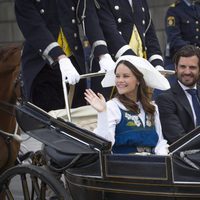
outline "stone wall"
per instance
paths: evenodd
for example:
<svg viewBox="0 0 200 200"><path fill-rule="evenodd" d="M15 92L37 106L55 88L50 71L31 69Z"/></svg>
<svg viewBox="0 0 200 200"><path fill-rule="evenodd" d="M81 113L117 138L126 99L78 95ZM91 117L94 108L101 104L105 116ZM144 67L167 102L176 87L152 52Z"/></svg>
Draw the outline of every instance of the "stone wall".
<svg viewBox="0 0 200 200"><path fill-rule="evenodd" d="M0 45L4 45L8 43L17 42L21 42L23 41L23 37L19 29L15 19L14 8L14 0L0 0ZM164 20L164 16L166 12L166 10L170 3L171 3L175 0L147 0L147 1L149 5L156 30L161 46L162 50L163 50L165 45L165 41Z"/></svg>
<svg viewBox="0 0 200 200"><path fill-rule="evenodd" d="M19 42L23 41L23 38L21 33L19 29L15 19L14 6L14 0L0 0L0 45L3 45L14 42Z"/></svg>
<svg viewBox="0 0 200 200"><path fill-rule="evenodd" d="M162 51L164 51L166 39L164 23L164 19L166 12L166 11L168 7L174 0L147 0L147 1L149 5L149 9L150 7L152 17L156 31L161 47Z"/></svg>

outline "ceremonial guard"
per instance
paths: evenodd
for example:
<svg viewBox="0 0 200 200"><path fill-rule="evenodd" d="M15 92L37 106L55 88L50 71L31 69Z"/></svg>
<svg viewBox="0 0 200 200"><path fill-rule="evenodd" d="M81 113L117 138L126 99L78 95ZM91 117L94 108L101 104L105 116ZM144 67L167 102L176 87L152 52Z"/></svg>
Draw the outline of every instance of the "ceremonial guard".
<svg viewBox="0 0 200 200"><path fill-rule="evenodd" d="M198 0L179 0L172 4L171 4L167 11L165 19L165 23L167 39L166 52L165 51L166 57L166 66L173 63L172 59L175 53L182 47L189 44L194 45L200 47L200 1ZM174 65L173 65L173 69L174 69Z"/></svg>
<svg viewBox="0 0 200 200"><path fill-rule="evenodd" d="M85 74L85 64L82 45L80 40L77 19L76 15L77 1L73 0L68 1L60 0L59 1L53 0L50 1L46 0L15 0L15 7L16 17L19 27L23 34L25 39L21 64L22 70L23 88L25 100L30 101L47 111L64 107L64 103L62 83L63 79L67 78L70 84L78 83L80 78L79 74ZM78 84L78 88L75 92L73 105L78 106L83 105L85 101L81 96L85 88L85 83L83 82Z"/></svg>
<svg viewBox="0 0 200 200"><path fill-rule="evenodd" d="M118 59L122 55L128 54L131 55L136 55L148 59L153 65L159 69L163 69L163 62L162 55L152 20L146 0L135 1L129 0L95 0L96 7L100 22L108 47L110 53L114 59Z"/></svg>

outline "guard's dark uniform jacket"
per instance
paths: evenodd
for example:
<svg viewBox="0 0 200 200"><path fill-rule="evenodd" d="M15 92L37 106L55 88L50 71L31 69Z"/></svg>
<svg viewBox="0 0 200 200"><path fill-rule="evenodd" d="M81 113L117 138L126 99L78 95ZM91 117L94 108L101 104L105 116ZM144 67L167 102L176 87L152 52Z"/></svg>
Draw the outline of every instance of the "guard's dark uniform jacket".
<svg viewBox="0 0 200 200"><path fill-rule="evenodd" d="M103 32L101 28L97 14L95 4L96 6L96 0L81 0L79 5L79 9L78 16L79 14L79 19L82 19L82 22L84 33L87 37L90 43L92 50L92 55L97 58L101 55L108 53L107 44L104 37Z"/></svg>
<svg viewBox="0 0 200 200"><path fill-rule="evenodd" d="M145 0L133 1L133 9L128 1L129 0L95 0L97 11L102 29L107 43L110 54L116 59L123 55L127 54L131 55L135 55L135 54L128 44L129 44L132 35L133 29L133 25L135 24L138 30L140 37L142 41L143 51L146 55L146 58L155 66L159 65L163 67L163 62L162 55L156 34L154 28L150 14L148 6Z"/></svg>
<svg viewBox="0 0 200 200"><path fill-rule="evenodd" d="M58 56L64 54L62 49L57 42L58 37L61 27L69 45L72 55L70 58L75 58L75 62L72 62L75 67L80 74L85 73L85 69L84 64L85 64L82 46L79 36L78 28L77 23L76 12L77 0L72 0L68 1L62 0L57 1L55 0L15 0L15 6L16 18L20 29L25 37L24 47L22 57L22 74L24 83L25 95L27 100L31 100L31 89L33 81L38 74L42 69L46 65L52 66L56 65Z"/></svg>
<svg viewBox="0 0 200 200"><path fill-rule="evenodd" d="M95 5L96 5L96 0L79 0L79 5L78 12L77 12L79 17L82 21L81 22L83 28L83 32L87 38L89 42L90 46L90 49L88 49L90 54L88 57L89 58L88 67L88 72L97 72L100 70L99 61L99 57L102 55L109 53L108 50L107 45L107 41L106 41L101 27L100 24ZM90 79L89 83L90 85L89 86L93 91L98 92L99 92L104 95L105 98L108 99L110 98L111 88L102 88L101 82L103 78L104 77L95 77Z"/></svg>
<svg viewBox="0 0 200 200"><path fill-rule="evenodd" d="M166 32L167 36L167 41L166 56L172 58L176 51L182 47L188 44L196 45L196 46L200 47L200 3L198 2L197 1L194 5L188 0L179 0L172 4L167 11L165 19Z"/></svg>

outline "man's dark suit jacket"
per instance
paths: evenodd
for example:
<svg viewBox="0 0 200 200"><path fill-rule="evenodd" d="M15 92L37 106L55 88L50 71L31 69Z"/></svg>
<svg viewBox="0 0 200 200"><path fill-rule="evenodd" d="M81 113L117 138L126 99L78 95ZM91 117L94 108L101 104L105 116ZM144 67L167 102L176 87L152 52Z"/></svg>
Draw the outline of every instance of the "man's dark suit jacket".
<svg viewBox="0 0 200 200"><path fill-rule="evenodd" d="M173 143L181 137L195 128L193 116L191 107L187 98L183 90L177 81L176 84L171 87L172 88L168 90L159 95L156 100L159 110L163 134L165 138L166 139L167 139L169 144ZM198 95L200 99L200 88L198 88Z"/></svg>

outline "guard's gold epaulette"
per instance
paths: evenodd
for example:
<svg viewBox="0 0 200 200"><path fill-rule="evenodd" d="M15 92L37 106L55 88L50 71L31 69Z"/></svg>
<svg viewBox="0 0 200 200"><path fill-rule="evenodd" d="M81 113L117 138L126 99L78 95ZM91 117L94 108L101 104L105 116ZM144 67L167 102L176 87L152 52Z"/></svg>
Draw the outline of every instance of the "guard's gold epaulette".
<svg viewBox="0 0 200 200"><path fill-rule="evenodd" d="M169 6L172 7L176 7L176 4L177 6L180 2L180 0L178 0L176 1Z"/></svg>

